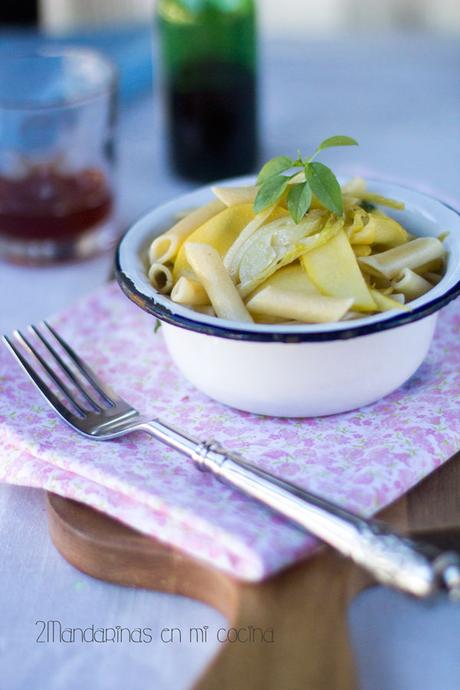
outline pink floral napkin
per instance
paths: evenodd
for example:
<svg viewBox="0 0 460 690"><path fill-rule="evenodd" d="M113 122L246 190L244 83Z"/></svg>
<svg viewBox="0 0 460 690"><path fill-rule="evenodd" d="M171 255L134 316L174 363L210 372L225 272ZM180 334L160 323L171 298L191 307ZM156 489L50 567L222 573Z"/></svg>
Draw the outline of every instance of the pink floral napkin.
<svg viewBox="0 0 460 690"><path fill-rule="evenodd" d="M160 332L154 335L154 320L127 300L112 283L54 319L55 325L106 381L143 413L159 416L201 438L216 438L227 448L242 453L249 461L278 475L368 516L397 498L460 449L460 300L441 312L436 338L426 361L406 385L383 400L358 411L325 418L297 420L261 417L227 408L205 397L184 380L168 357ZM192 462L141 432L112 442L99 443L77 436L52 412L3 347L0 353L0 480L39 487L85 502L146 534L167 542L240 578L256 581L309 554L316 547L313 539L267 509L196 469Z"/></svg>

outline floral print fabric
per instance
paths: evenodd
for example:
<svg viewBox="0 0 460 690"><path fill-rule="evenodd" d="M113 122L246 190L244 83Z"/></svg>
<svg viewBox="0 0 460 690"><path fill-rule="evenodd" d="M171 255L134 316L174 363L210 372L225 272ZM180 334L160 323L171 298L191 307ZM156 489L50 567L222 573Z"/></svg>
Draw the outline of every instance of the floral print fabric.
<svg viewBox="0 0 460 690"><path fill-rule="evenodd" d="M154 334L155 320L128 301L114 284L108 285L52 320L59 331L113 388L143 413L169 421L198 438L214 438L231 451L237 451L259 467L367 516L395 500L460 449L460 300L441 312L435 338L426 361L406 385L377 403L356 411L329 417L302 420L260 417L225 407L200 393L180 375L168 356L160 333ZM143 433L100 444L79 436L57 417L4 348L0 352L0 480L39 487L86 503L137 529L227 571L239 578L256 581L311 553L317 544L311 537L251 499L218 482L212 475L198 472L191 461Z"/></svg>

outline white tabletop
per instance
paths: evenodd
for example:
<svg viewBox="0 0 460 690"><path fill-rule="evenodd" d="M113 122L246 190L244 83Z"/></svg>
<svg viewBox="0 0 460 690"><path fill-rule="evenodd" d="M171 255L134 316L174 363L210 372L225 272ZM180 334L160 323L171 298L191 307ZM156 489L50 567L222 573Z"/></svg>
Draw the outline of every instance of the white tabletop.
<svg viewBox="0 0 460 690"><path fill-rule="evenodd" d="M460 207L460 93L457 86L460 69L460 41L419 36L363 37L359 38L284 44L271 43L263 48L262 61L264 69L261 92L264 158L280 153L293 155L298 147L308 152L324 137L338 133L356 136L361 148L326 154L338 171L392 178L429 190ZM191 627L209 625L211 630L225 624L221 616L210 608L185 598L111 585L94 580L76 571L57 554L49 540L42 494L35 489L0 486L0 687L10 690L58 690L118 688L173 690L188 689L219 645L215 644L164 644L157 638L162 627L178 627L185 631ZM460 687L460 609L442 600L426 605L378 588L358 598L350 613L351 631L360 671L362 690L454 690ZM120 185L122 218L126 225L149 208L190 187L166 174L158 106L147 97L123 112L120 133ZM105 281L111 266L111 257L101 257L85 264L47 269L0 267L0 331L7 331L57 311ZM92 644L36 643L40 620L58 620L65 627L107 627L152 628L152 643Z"/></svg>

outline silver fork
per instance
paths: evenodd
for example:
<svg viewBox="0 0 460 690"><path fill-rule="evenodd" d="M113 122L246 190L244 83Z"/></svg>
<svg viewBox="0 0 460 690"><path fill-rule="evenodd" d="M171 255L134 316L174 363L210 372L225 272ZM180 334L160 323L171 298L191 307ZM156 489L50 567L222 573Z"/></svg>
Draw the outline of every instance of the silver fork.
<svg viewBox="0 0 460 690"><path fill-rule="evenodd" d="M210 471L220 480L237 488L283 515L367 570L380 582L420 597L426 597L440 590L446 590L452 598L460 599L460 560L456 553L440 551L429 545L418 543L394 533L378 521L365 519L307 491L301 489L246 462L240 457L226 451L214 441L200 441L158 419L149 419L142 415L102 381L53 328L45 322L39 329L32 325L29 330L37 343L41 343L40 352L30 339L18 331L13 332L17 344L4 335L4 341L13 355L50 405L72 429L89 438L100 441L108 441L135 431L144 431L187 456L203 471ZM43 371L60 392L60 397L54 393L43 377Z"/></svg>

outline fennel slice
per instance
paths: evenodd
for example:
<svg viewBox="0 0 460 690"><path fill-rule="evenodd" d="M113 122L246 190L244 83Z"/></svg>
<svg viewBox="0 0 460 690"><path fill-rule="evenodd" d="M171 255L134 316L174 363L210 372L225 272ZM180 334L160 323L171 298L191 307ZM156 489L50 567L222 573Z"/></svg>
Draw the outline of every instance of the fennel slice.
<svg viewBox="0 0 460 690"><path fill-rule="evenodd" d="M275 206L272 206L264 211L256 215L241 232L228 250L223 259L223 262L225 267L229 273L231 278L235 281L238 276L238 268L241 257L241 250L247 240L261 227L274 211Z"/></svg>
<svg viewBox="0 0 460 690"><path fill-rule="evenodd" d="M309 236L305 237L298 241L292 246L287 248L283 256L280 256L255 277L245 282L241 282L237 287L240 294L244 299L269 277L279 269L293 262L308 252L321 246L334 237L343 228L343 220L331 215L321 231Z"/></svg>
<svg viewBox="0 0 460 690"><path fill-rule="evenodd" d="M321 212L315 211L305 217L301 223L297 224L290 218L284 218L262 227L242 246L241 259L238 267L237 276L241 283L249 282L270 265L283 257L288 250L298 241L318 230L324 221Z"/></svg>

